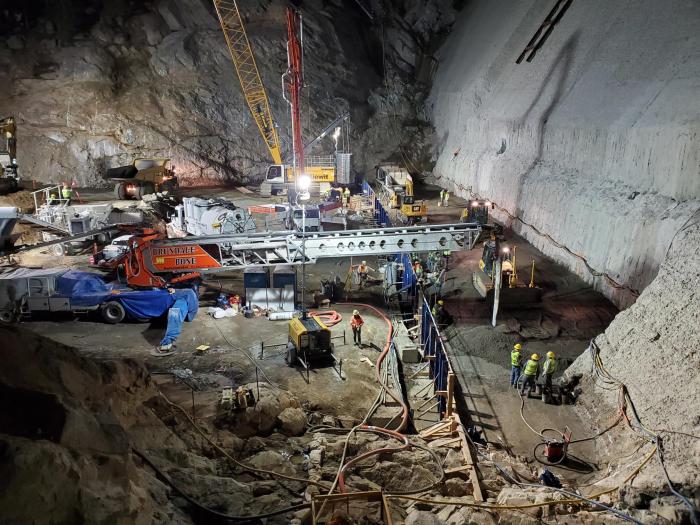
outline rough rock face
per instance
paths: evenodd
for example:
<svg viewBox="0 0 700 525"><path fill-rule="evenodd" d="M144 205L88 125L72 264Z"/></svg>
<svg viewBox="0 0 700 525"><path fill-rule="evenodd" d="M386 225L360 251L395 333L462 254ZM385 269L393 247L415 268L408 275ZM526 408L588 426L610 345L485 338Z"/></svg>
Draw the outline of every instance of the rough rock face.
<svg viewBox="0 0 700 525"><path fill-rule="evenodd" d="M144 407L143 402L156 393L148 386L146 370L130 361L97 364L81 358L69 348L52 347L38 338L2 329L2 359L5 364L0 371L0 474L0 505L5 523L26 523L49 516L56 523L150 523L155 520L189 524L190 519L167 499L167 488L134 462L127 430L138 421L151 420L149 431L135 446L143 447L161 431L161 436L170 432ZM171 437L170 444L180 441Z"/></svg>
<svg viewBox="0 0 700 525"><path fill-rule="evenodd" d="M472 192L497 203L496 217L508 222L544 253L563 263L611 298L619 306L628 306L636 298L632 290L643 290L655 277L672 236L700 205L699 147L700 143L700 113L695 94L700 77L698 57L700 6L680 0L665 2L663 8L653 0L637 2L632 10L627 3L598 1L574 2L532 62L514 62L552 6L542 1L475 0L463 11L438 55L440 62L429 100L433 124L436 129L438 158L434 173L440 182L468 199ZM604 277L592 275L576 253L584 257L595 272L605 272L623 287L617 287ZM535 230L510 216L515 216L539 230Z"/></svg>
<svg viewBox="0 0 700 525"><path fill-rule="evenodd" d="M157 0L145 2L74 0L59 4L1 13L3 25L12 29L0 36L0 81L6 88L0 103L0 114L18 117L18 157L23 177L46 181L74 180L80 185L98 185L106 168L130 163L137 156L170 156L180 177L192 185L219 182L249 183L261 178L270 159L247 108L211 1ZM355 167L359 173L369 172L376 163L394 156L405 157L424 168L429 149L429 127L414 109L426 92L416 88L415 77L429 78L425 64L433 37L445 32L455 17L449 0L391 2L374 1L372 21L352 2L310 0L303 3L306 83L303 105L304 137L309 141L344 110L351 110L351 137L341 137L355 155ZM238 1L263 80L267 88L285 152L290 149L288 107L281 97L280 78L286 68L284 3L267 0L242 0ZM314 153L333 152L333 141L326 138Z"/></svg>
<svg viewBox="0 0 700 525"><path fill-rule="evenodd" d="M700 392L697 387L700 383L700 353L697 348L697 342L700 338L700 302L697 297L700 286L700 213L697 213L677 235L656 278L641 295L635 304L617 316L605 333L596 338L603 364L613 377L627 385L641 420L645 426L660 433L664 443L664 454L671 479L682 485L696 487L700 485L700 442L686 434L700 436ZM568 369L567 374L584 374L582 402L587 411L601 418L615 412L618 406L618 390L591 373L592 361L588 354L584 354ZM649 477L658 483L664 483L657 466ZM632 440L628 438L614 444L614 448Z"/></svg>

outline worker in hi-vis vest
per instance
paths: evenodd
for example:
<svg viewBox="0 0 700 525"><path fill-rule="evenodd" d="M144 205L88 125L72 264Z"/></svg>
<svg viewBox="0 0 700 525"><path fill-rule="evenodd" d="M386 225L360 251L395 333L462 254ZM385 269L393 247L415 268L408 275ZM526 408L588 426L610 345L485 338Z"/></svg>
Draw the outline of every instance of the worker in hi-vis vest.
<svg viewBox="0 0 700 525"><path fill-rule="evenodd" d="M517 387L517 382L519 378L521 373L522 363L522 356L520 351L522 348L522 343L516 343L513 348L511 352L511 366L510 387Z"/></svg>
<svg viewBox="0 0 700 525"><path fill-rule="evenodd" d="M544 387L546 393L551 393L552 383L552 377L556 370L556 357L554 352L550 351L546 353L547 357L542 366L542 375Z"/></svg>
<svg viewBox="0 0 700 525"><path fill-rule="evenodd" d="M539 354L532 354L530 359L527 362L524 368L523 373L524 380L520 392L521 396L524 394L526 387L528 390L527 396L529 397L531 391L535 386L536 380L539 370Z"/></svg>

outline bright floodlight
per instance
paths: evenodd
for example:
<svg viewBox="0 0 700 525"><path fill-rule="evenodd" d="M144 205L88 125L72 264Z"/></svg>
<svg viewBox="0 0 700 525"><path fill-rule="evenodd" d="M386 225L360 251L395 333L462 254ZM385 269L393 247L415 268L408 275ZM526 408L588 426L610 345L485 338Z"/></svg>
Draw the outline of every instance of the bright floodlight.
<svg viewBox="0 0 700 525"><path fill-rule="evenodd" d="M502 250L503 253L509 253L509 249L508 247L504 247Z"/></svg>
<svg viewBox="0 0 700 525"><path fill-rule="evenodd" d="M298 177L297 182L297 188L303 193L308 191L310 187L311 183L311 179L308 174L303 174Z"/></svg>
<svg viewBox="0 0 700 525"><path fill-rule="evenodd" d="M487 207L491 207L491 203L492 204L490 201L486 201L485 206Z"/></svg>
<svg viewBox="0 0 700 525"><path fill-rule="evenodd" d="M477 201L473 201L471 204L472 207L477 207L479 206L479 202Z"/></svg>

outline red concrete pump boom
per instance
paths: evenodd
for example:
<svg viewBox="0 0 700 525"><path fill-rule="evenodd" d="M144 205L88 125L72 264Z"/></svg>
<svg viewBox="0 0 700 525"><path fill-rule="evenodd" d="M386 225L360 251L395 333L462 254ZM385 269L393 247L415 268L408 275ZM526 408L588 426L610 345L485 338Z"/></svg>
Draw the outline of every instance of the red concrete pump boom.
<svg viewBox="0 0 700 525"><path fill-rule="evenodd" d="M289 95L287 100L290 105L292 129L293 147L294 158L296 166L296 173L300 174L304 172L304 149L301 125L301 109L300 100L303 83L302 21L300 13L292 7L287 7L287 20L288 40L287 44L288 68L284 76L285 88Z"/></svg>

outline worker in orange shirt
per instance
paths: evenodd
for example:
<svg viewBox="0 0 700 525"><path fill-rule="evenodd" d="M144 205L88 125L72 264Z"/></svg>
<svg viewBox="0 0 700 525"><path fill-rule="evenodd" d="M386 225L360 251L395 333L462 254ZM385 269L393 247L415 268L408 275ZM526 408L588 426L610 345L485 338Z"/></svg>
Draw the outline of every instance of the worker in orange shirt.
<svg viewBox="0 0 700 525"><path fill-rule="evenodd" d="M360 314L358 310L354 310L350 322L353 334L353 341L355 346L361 346L361 332L364 321Z"/></svg>
<svg viewBox="0 0 700 525"><path fill-rule="evenodd" d="M376 271L369 266L364 259L361 264L357 265L357 272L359 279L359 287L362 288L366 285L368 278L368 271Z"/></svg>

